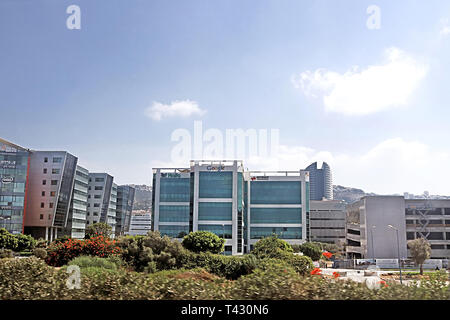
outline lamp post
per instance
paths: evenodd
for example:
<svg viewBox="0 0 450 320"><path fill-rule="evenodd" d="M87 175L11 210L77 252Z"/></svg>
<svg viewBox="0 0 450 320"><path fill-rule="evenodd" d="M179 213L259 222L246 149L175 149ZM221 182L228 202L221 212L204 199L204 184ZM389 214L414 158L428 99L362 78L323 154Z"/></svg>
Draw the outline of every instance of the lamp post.
<svg viewBox="0 0 450 320"><path fill-rule="evenodd" d="M400 256L399 243L399 230L391 225L388 225L388 227L394 229L396 231L397 239L398 256L399 264L400 278L400 282L402 285L402 272Z"/></svg>

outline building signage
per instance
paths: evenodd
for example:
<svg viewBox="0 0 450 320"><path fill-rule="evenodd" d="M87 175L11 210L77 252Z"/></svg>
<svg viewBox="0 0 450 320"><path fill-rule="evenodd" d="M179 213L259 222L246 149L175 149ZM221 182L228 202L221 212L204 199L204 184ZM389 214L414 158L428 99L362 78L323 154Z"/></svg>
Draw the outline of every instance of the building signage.
<svg viewBox="0 0 450 320"><path fill-rule="evenodd" d="M257 180L269 180L269 177L267 176L257 176L257 178L256 176Z"/></svg>
<svg viewBox="0 0 450 320"><path fill-rule="evenodd" d="M12 168L12 169L16 168L16 161L5 160L1 160L3 161L0 161L0 167L3 168Z"/></svg>
<svg viewBox="0 0 450 320"><path fill-rule="evenodd" d="M221 165L219 166L207 166L207 170L210 171L221 171L225 170L225 166Z"/></svg>
<svg viewBox="0 0 450 320"><path fill-rule="evenodd" d="M166 178L179 178L181 177L180 173L161 173L161 177Z"/></svg>
<svg viewBox="0 0 450 320"><path fill-rule="evenodd" d="M11 183L15 180L14 179L13 177L3 177L1 180L2 183L5 184Z"/></svg>

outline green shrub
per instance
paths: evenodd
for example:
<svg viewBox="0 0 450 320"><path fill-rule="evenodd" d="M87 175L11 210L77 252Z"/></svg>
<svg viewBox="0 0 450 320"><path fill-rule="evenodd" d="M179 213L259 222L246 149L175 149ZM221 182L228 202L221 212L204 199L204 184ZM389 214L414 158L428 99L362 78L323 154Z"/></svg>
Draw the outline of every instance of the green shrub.
<svg viewBox="0 0 450 320"><path fill-rule="evenodd" d="M219 237L215 234L211 232L205 231L196 231L190 233L183 238L182 244L185 248L189 250L197 253L204 252L219 253L223 252L224 248L225 240Z"/></svg>
<svg viewBox="0 0 450 320"><path fill-rule="evenodd" d="M119 263L117 259L106 258L102 258L94 256L80 256L68 262L68 265L75 265L79 267L80 267L80 269L93 267L91 268L99 268L112 270L116 270L121 267L120 266L120 261Z"/></svg>
<svg viewBox="0 0 450 320"><path fill-rule="evenodd" d="M14 256L13 251L9 249L0 249L0 259L7 258L13 258Z"/></svg>
<svg viewBox="0 0 450 320"><path fill-rule="evenodd" d="M268 237L264 238L256 242L251 253L260 259L271 258L285 258L286 254L293 253L293 250L290 244L283 240L279 238L275 235Z"/></svg>
<svg viewBox="0 0 450 320"><path fill-rule="evenodd" d="M28 235L20 234L16 234L15 236L17 239L17 245L15 249L15 251L21 252L22 251L32 251L34 248L36 244L36 241L32 236Z"/></svg>
<svg viewBox="0 0 450 320"><path fill-rule="evenodd" d="M300 250L304 255L309 257L314 261L319 261L322 256L322 251L321 246L316 243L308 242L306 242L300 245Z"/></svg>
<svg viewBox="0 0 450 320"><path fill-rule="evenodd" d="M94 237L102 236L109 239L112 233L112 227L106 223L99 222L101 223L95 223L91 225L88 226L85 230L85 239L88 239Z"/></svg>
<svg viewBox="0 0 450 320"><path fill-rule="evenodd" d="M0 249L7 249L15 251L17 249L18 243L18 238L14 236L14 235L10 233L4 228L0 228Z"/></svg>
<svg viewBox="0 0 450 320"><path fill-rule="evenodd" d="M47 253L46 249L42 248L35 248L33 251L33 255L38 258L43 259L45 259L47 257Z"/></svg>

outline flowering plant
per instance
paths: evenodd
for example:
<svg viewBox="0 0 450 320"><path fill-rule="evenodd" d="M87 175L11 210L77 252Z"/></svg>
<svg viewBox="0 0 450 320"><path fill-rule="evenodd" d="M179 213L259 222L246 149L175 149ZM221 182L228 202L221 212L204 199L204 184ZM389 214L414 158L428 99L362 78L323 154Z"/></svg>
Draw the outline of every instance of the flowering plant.
<svg viewBox="0 0 450 320"><path fill-rule="evenodd" d="M319 268L315 268L309 273L312 275L321 275L321 271L323 271Z"/></svg>

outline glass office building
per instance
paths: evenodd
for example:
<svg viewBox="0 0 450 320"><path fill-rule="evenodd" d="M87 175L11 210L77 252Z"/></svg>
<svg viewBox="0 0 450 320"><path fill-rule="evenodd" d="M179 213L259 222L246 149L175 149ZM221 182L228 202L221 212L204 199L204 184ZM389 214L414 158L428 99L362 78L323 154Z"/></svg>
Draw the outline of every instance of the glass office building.
<svg viewBox="0 0 450 320"><path fill-rule="evenodd" d="M124 235L124 234L129 232L129 230L134 201L135 191L134 187L129 186L126 185L117 187L117 194L116 217L116 236Z"/></svg>
<svg viewBox="0 0 450 320"><path fill-rule="evenodd" d="M232 161L191 161L190 168L173 168L169 169L159 168L153 170L153 206L152 229L166 235L180 239L191 231L209 231L225 239L225 254L239 255L249 251L254 243L261 238L275 234L293 244L305 241L308 234L302 223L307 220L308 203L308 173L303 171L289 172L245 172L242 161Z"/></svg>
<svg viewBox="0 0 450 320"><path fill-rule="evenodd" d="M14 234L23 233L24 229L24 220L26 212L26 208L25 201L26 197L30 155L29 150L16 145L2 139L0 139L0 228L5 228L10 232Z"/></svg>

